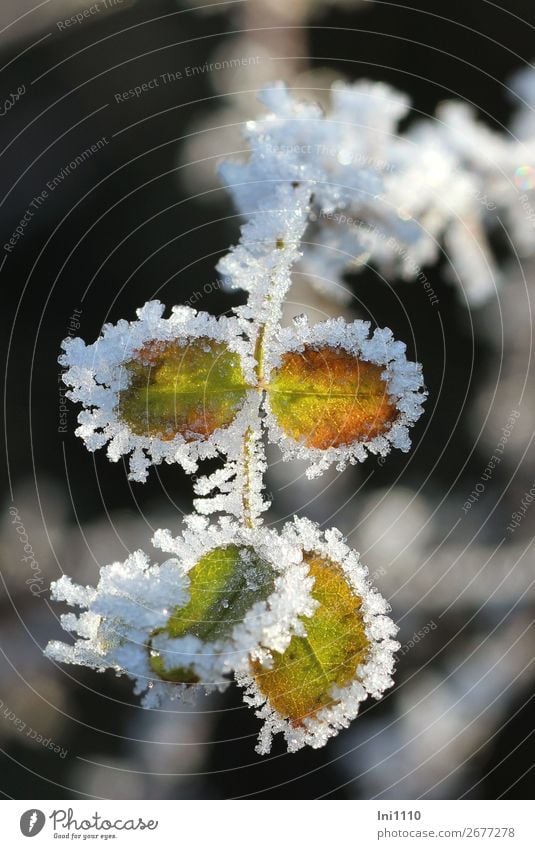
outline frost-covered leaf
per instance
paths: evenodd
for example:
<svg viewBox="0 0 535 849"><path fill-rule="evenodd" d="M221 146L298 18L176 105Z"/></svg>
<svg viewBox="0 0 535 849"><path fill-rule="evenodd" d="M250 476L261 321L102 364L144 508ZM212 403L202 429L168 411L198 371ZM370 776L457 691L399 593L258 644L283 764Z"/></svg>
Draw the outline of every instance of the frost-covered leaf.
<svg viewBox="0 0 535 849"><path fill-rule="evenodd" d="M305 718L313 718L319 710L334 703L333 687L345 687L354 679L356 667L365 662L369 648L369 643L360 611L362 602L349 585L339 566L333 562L312 552L305 558L314 581L312 595L319 603L319 607L306 623L306 637L293 637L284 654L273 653L272 667L265 669L260 662L253 663L252 669L258 689L267 698L274 709L294 726L302 726Z"/></svg>
<svg viewBox="0 0 535 849"><path fill-rule="evenodd" d="M386 615L388 604L368 582L366 568L359 562L358 555L347 547L338 531L332 529L324 534L309 520L296 518L282 530L289 543L300 545L314 585L312 595L318 606L310 617L303 618L305 633L294 635L284 651L271 651L267 657L252 661L247 674L237 672L238 683L245 688L245 702L258 709L257 714L265 723L260 733L257 752L269 752L274 733L282 732L291 752L305 745L319 747L357 716L360 703L370 695L378 699L391 684L395 652L400 645L393 639L398 629Z"/></svg>
<svg viewBox="0 0 535 849"><path fill-rule="evenodd" d="M153 671L163 678L178 681L189 679L201 682L205 685L219 684L226 673L245 669L252 658L263 658L269 650L286 648L293 634L304 632L300 617L313 611L317 605L309 593L313 582L302 559L300 550L274 531L262 528L249 528L226 518L216 525L210 525L204 517L195 515L186 519L182 536L172 537L169 531L158 531L153 539L158 548L176 554L188 575L191 595L187 605L173 611L167 622L151 636L150 645Z"/></svg>
<svg viewBox="0 0 535 849"><path fill-rule="evenodd" d="M195 471L198 461L221 453L233 458L239 455L244 434L251 421L256 424L256 410L247 401L247 388L254 380L254 364L250 347L236 318L216 317L181 306L172 307L170 318L163 318L164 306L155 300L137 311L139 320L104 326L102 334L96 342L86 346L80 338L65 339L60 363L67 368L62 378L69 389L68 397L83 404L76 432L92 452L108 443L107 455L113 462L130 454L130 479L145 481L150 464L179 463L189 472Z"/></svg>
<svg viewBox="0 0 535 849"><path fill-rule="evenodd" d="M422 373L419 364L407 361L404 344L394 340L389 329L377 329L370 338L370 323L358 321L349 324L339 318L311 326L300 316L294 327L282 329L270 355L270 368L266 399L267 421L270 437L281 446L285 460L295 457L311 460L313 464L308 471L309 476L318 475L334 461L340 469L347 464L364 460L369 452L384 455L394 446L406 452L410 446L408 428L420 417L426 394L422 389Z"/></svg>
<svg viewBox="0 0 535 849"><path fill-rule="evenodd" d="M230 545L217 548L202 557L188 574L190 599L187 605L176 610L170 618L165 629L170 636L177 637L190 633L204 640L213 640L227 637L236 623L241 621L254 603L265 599L274 588L275 570L271 564L257 555L253 548Z"/></svg>
<svg viewBox="0 0 535 849"><path fill-rule="evenodd" d="M151 667L162 679L187 683L199 680L190 667L174 667L173 652L168 652L165 660L162 654L168 638L192 636L204 642L214 642L231 638L234 627L241 623L256 603L265 601L274 590L276 573L273 565L258 555L252 547L240 547L235 544L216 548L204 555L189 572L189 600L187 604L176 608L164 627L157 629L152 637L159 636L158 645L162 647L162 652L155 649L155 640L151 641Z"/></svg>
<svg viewBox="0 0 535 849"><path fill-rule="evenodd" d="M385 432L398 414L395 405L388 396L386 380L382 377L384 369L380 366L366 362L341 348L305 346L302 351L287 352L282 357L281 365L272 372L268 389L271 409L279 425L286 435L313 448L324 449L351 444L355 441L367 441Z"/></svg>
<svg viewBox="0 0 535 849"><path fill-rule="evenodd" d="M248 386L245 380L239 355L228 350L224 343L203 337L182 343L174 342L149 341L124 365L129 376L127 388L120 392L117 410L118 416L127 423L135 434L171 440L179 433L187 442L211 435L216 429L226 427L234 420L244 401Z"/></svg>

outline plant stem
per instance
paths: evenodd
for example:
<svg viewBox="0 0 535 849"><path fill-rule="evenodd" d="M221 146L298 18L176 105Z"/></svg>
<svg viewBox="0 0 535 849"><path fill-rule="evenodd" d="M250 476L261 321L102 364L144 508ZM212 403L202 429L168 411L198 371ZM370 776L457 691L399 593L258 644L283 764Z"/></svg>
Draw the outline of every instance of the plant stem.
<svg viewBox="0 0 535 849"><path fill-rule="evenodd" d="M243 519L246 527L251 528L255 526L257 517L253 515L251 503L252 479L253 470L252 463L251 440L254 444L254 434L250 427L246 431L244 436L243 453L243 484L242 491Z"/></svg>
<svg viewBox="0 0 535 849"><path fill-rule="evenodd" d="M259 326L255 344L255 350L254 354L256 362L255 372L256 372L258 395L258 414L260 418L260 404L266 389L265 380L265 358L266 348L273 334L278 327L282 313L282 305L287 288L275 302L273 290L267 295L265 304L270 304L273 312L273 317ZM255 446L262 438L260 431L249 427L245 430L242 455L243 467L242 500L243 508L243 520L246 527L253 528L257 523L258 517L253 510L251 494L253 490L253 483L254 475L259 473L255 467Z"/></svg>

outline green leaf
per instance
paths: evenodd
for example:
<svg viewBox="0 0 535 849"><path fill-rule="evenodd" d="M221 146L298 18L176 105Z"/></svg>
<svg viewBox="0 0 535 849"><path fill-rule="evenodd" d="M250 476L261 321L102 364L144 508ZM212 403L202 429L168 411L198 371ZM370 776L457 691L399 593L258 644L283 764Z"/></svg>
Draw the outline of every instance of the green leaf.
<svg viewBox="0 0 535 849"><path fill-rule="evenodd" d="M258 662L252 662L252 672L258 688L277 712L296 726L301 725L305 717L311 717L322 708L333 704L331 693L333 686L344 687L356 678L356 667L365 661L369 650L369 643L361 613L361 600L349 585L340 567L329 559L311 553L305 557L315 581L311 595L320 603L312 617L304 619L307 637L294 636L284 653L273 653L272 668L265 668Z"/></svg>
<svg viewBox="0 0 535 849"><path fill-rule="evenodd" d="M230 351L224 343L202 337L179 343L155 340L145 344L125 366L129 376L128 387L120 393L117 414L136 434L170 440L180 433L188 442L208 437L217 429L230 425L243 404L248 387L243 374L239 355Z"/></svg>
<svg viewBox="0 0 535 849"><path fill-rule="evenodd" d="M229 545L206 554L188 574L190 581L190 600L186 606L175 611L169 620L166 630L172 638L192 634L205 641L215 641L229 636L235 624L242 621L248 611L255 602L266 598L274 589L274 571L272 566L261 559L252 548Z"/></svg>
<svg viewBox="0 0 535 849"><path fill-rule="evenodd" d="M283 355L281 365L272 372L267 390L272 411L280 427L287 436L312 448L324 449L370 440L386 431L397 414L397 409L387 392L387 384L381 376L384 368L359 359L343 349L325 345L320 347L305 346L304 351L290 351Z"/></svg>
<svg viewBox="0 0 535 849"><path fill-rule="evenodd" d="M275 573L272 565L261 559L252 548L231 545L215 549L202 557L188 574L190 581L189 591L190 597L186 605L173 611L166 625L154 632L152 636L164 633L171 638L193 635L206 642L213 642L229 638L235 625L241 622L255 603L265 599L273 592ZM151 649L150 656L151 667L162 679L189 683L196 679L191 670L180 669L166 670L162 656Z"/></svg>

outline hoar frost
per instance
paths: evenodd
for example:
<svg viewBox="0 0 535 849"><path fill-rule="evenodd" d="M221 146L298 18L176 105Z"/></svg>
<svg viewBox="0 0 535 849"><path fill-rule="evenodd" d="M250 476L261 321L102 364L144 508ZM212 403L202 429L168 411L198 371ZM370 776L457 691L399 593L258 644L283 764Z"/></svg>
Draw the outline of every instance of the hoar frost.
<svg viewBox="0 0 535 849"><path fill-rule="evenodd" d="M55 661L89 666L99 671L110 669L135 679L134 693L141 694L144 707L158 707L173 699L186 697L199 688L209 691L228 687L231 672L245 690L244 701L259 709L258 716L266 721L260 736L259 752L268 752L273 734L283 732L291 752L306 744L321 746L356 716L361 702L369 695L378 698L392 683L393 657L398 645L393 639L397 629L387 615L388 604L368 582L368 572L335 528L322 534L313 522L296 518L279 532L263 528L248 529L227 517L212 525L200 515L187 516L182 534L174 538L168 529L155 532L153 544L173 557L160 564L152 564L145 552L136 551L123 562L102 567L97 588L78 586L65 576L52 585L52 598L82 609L81 614L67 613L60 618L64 629L78 636L72 645L53 640L45 651ZM310 553L335 565L347 593L354 597L363 644L348 647L355 659L350 668L351 680L341 687L336 684L336 670L321 709L298 719L278 714L251 674L253 668L270 671L292 646L293 640L308 641L315 619L322 614L322 602L313 594L317 583L307 558ZM215 620L191 618L209 585L200 584L200 597L192 575L211 553L228 552L231 547L241 549L237 572L229 577L206 614L212 616L216 606L231 613L230 621L223 622L226 634L214 640L198 637L199 628L211 630ZM233 608L249 593L257 598L237 622L232 619ZM184 636L172 636L183 609L187 614ZM269 593L262 595L263 583L269 583ZM300 669L294 669L297 688ZM320 673L322 687L325 672Z"/></svg>
<svg viewBox="0 0 535 849"><path fill-rule="evenodd" d="M500 274L486 235L504 220L512 241L525 255L534 253L533 234L519 199L519 188L534 196L535 181L532 177L527 186L521 181L524 170L533 175L535 166L535 134L530 106L535 88L535 73L531 70L513 80L513 91L518 88L523 107L517 111L512 133L497 133L477 120L474 110L465 104L448 101L440 106L435 119L415 120L406 131L399 132L399 122L409 114L410 99L386 84L364 81L352 84L336 83L331 88L331 108L325 113L314 103L298 101L281 82L265 89L261 96L269 114L245 125L252 156L246 163L225 163L221 171L237 207L247 220L239 247L219 263L230 284L248 290L256 306L256 291L268 285L261 273L249 274L250 263L242 260L246 252L268 244L278 226L282 237L281 205L292 211L285 221L289 237L285 252L295 261L295 240L304 236L297 269L305 273L313 286L342 303L351 299L342 275L370 263L388 278L395 274L409 281L420 278L424 266L437 262L444 246L450 259L451 276L471 304L484 303L500 283ZM266 199L277 213L264 214ZM264 179L269 185L259 192L258 184Z"/></svg>
<svg viewBox="0 0 535 849"><path fill-rule="evenodd" d="M531 123L522 144L483 129L465 109L445 105L439 122L419 122L401 136L396 128L409 109L408 99L383 84L334 85L330 111L295 99L281 83L267 88L261 96L269 114L245 126L251 152L246 162L226 162L221 171L243 220L239 242L218 264L228 286L247 291L248 302L219 318L179 305L166 317L159 301L147 302L134 321L106 325L96 343L66 339L61 360L70 398L82 404L77 432L91 452L105 445L112 462L128 456L131 480L144 481L152 464L176 463L192 474L205 458L223 460L218 469L194 479L195 513L185 519L181 534L157 530L152 543L168 557L155 564L143 550L101 569L97 588L78 586L65 576L53 584L52 597L80 610L62 615L63 628L75 636L73 643L51 642L46 651L53 660L129 675L146 708L202 690L225 689L233 675L263 722L257 751L268 753L274 735L281 732L290 750L321 746L354 718L365 697L379 698L392 683L396 631L386 601L369 585L367 571L336 529L323 532L309 520L296 518L277 531L261 524L267 507L265 439L278 443L285 459L307 459L311 478L333 463L340 469L373 455L410 447L409 431L421 415L426 394L420 364L407 360L405 346L386 328L373 329L368 322L335 319L313 325L298 316L291 327L281 328L282 307L294 269L342 301L346 296L342 276L348 267L372 261L384 273L414 278L423 264L436 261L442 243L449 247L462 283L473 303L483 299L494 276L484 232L489 222L480 192L488 191L513 227L523 229L512 211L516 198L509 176L534 156Z"/></svg>

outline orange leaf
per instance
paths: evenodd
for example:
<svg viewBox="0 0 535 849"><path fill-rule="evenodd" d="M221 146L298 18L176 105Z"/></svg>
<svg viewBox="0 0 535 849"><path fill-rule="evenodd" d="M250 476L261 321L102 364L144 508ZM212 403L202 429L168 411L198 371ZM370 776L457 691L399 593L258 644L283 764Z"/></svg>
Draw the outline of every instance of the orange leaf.
<svg viewBox="0 0 535 849"><path fill-rule="evenodd" d="M301 725L305 717L312 717L318 711L333 704L332 690L334 686L343 687L355 679L357 666L365 662L369 647L369 642L360 610L362 601L349 585L340 566L328 559L316 554L307 554L304 558L309 565L310 573L316 580L311 594L320 603L312 617L305 619L307 637L294 636L285 652L281 654L273 652L273 665L266 669L258 662L252 663L252 671L258 688L277 712L295 726Z"/></svg>
<svg viewBox="0 0 535 849"><path fill-rule="evenodd" d="M385 367L367 362L342 349L325 345L320 348L307 345L302 352L293 351L283 354L281 365L272 372L268 392L272 411L279 425L286 435L312 448L325 449L369 441L387 431L399 412L388 394L385 380L381 376Z"/></svg>

